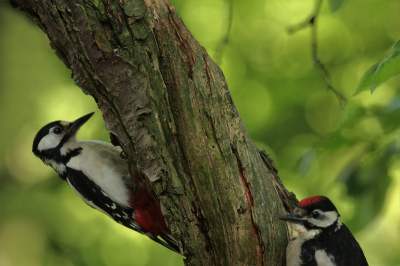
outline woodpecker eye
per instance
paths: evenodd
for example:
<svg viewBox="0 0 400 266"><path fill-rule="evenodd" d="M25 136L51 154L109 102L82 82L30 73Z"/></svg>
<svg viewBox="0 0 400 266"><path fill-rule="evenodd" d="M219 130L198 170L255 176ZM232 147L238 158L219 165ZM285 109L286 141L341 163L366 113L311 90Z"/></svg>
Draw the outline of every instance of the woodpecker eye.
<svg viewBox="0 0 400 266"><path fill-rule="evenodd" d="M317 211L313 212L311 216L312 216L312 218L316 219L320 216L319 212L315 212Z"/></svg>
<svg viewBox="0 0 400 266"><path fill-rule="evenodd" d="M62 130L60 127L56 127L55 129L54 127L53 133L58 135L59 134L63 131Z"/></svg>

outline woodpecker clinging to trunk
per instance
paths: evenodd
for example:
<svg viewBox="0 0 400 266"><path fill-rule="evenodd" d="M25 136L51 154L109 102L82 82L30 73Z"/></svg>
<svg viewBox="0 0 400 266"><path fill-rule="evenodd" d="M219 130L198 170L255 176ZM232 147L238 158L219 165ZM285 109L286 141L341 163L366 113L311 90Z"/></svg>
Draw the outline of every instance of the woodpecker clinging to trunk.
<svg viewBox="0 0 400 266"><path fill-rule="evenodd" d="M169 236L170 231L167 226L158 203L152 194L147 190L142 177L138 171L132 171L130 176L127 161L120 157L121 149L108 143L97 141L77 141L76 135L79 129L95 113L90 113L73 122L57 121L50 123L40 129L34 139L32 152L46 164L49 165L58 173L60 177L68 183L76 194L88 205L104 213L119 223L138 232L147 236L154 241L180 254L177 242Z"/></svg>
<svg viewBox="0 0 400 266"><path fill-rule="evenodd" d="M293 224L293 235L287 248L286 259L287 266L369 266L360 246L346 225L341 222L339 213L333 203L327 197L321 196L311 196L299 202L298 206L292 213L278 218Z"/></svg>

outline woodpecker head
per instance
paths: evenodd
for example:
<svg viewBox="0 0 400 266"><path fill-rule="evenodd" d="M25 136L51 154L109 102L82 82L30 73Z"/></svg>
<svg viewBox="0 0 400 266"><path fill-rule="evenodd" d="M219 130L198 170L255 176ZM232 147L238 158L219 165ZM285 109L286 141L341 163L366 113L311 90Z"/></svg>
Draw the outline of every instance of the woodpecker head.
<svg viewBox="0 0 400 266"><path fill-rule="evenodd" d="M39 131L34 138L32 150L34 154L42 160L46 164L51 165L61 176L63 172L63 168L61 164L63 161L63 156L64 156L62 148L66 143L77 142L76 135L79 129L94 113L90 113L72 122L64 121L55 121L48 124L41 129Z"/></svg>
<svg viewBox="0 0 400 266"><path fill-rule="evenodd" d="M337 231L342 224L339 218L340 215L334 205L327 197L321 196L312 196L300 201L297 208L294 209L293 213L279 217L279 219L292 223L294 231L295 237L297 236L306 239L310 239L322 233L329 233Z"/></svg>

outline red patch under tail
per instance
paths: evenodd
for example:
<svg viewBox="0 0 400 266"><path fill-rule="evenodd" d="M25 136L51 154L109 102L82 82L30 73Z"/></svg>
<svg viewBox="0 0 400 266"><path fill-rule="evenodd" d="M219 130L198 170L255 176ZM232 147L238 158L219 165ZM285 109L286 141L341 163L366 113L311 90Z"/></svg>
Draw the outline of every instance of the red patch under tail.
<svg viewBox="0 0 400 266"><path fill-rule="evenodd" d="M131 196L130 203L131 206L134 210L134 219L144 228L148 231L154 234L162 234L160 233L170 234L170 231L166 224L164 217L162 214L160 206L154 195L148 190L139 172L133 170L132 174L135 184L135 191L133 191Z"/></svg>

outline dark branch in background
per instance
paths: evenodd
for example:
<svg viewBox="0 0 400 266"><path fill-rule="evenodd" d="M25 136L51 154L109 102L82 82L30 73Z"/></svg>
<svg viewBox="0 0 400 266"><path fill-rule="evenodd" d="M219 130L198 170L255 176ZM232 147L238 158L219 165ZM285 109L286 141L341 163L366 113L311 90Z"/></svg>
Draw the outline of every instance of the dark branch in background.
<svg viewBox="0 0 400 266"><path fill-rule="evenodd" d="M215 61L218 65L221 65L222 61L223 49L224 51L225 47L229 40L229 37L232 25L233 15L233 0L227 0L229 6L229 10L228 25L226 33L224 37L219 43L217 46L216 50Z"/></svg>
<svg viewBox="0 0 400 266"><path fill-rule="evenodd" d="M311 26L312 51L312 56L315 66L320 70L325 81L326 87L330 90L335 94L339 101L342 107L344 107L344 105L348 100L332 85L329 72L318 56L317 36L316 20L319 12L322 0L316 0L314 10L310 17L303 22L300 23L287 29L288 33L293 34L309 25Z"/></svg>

